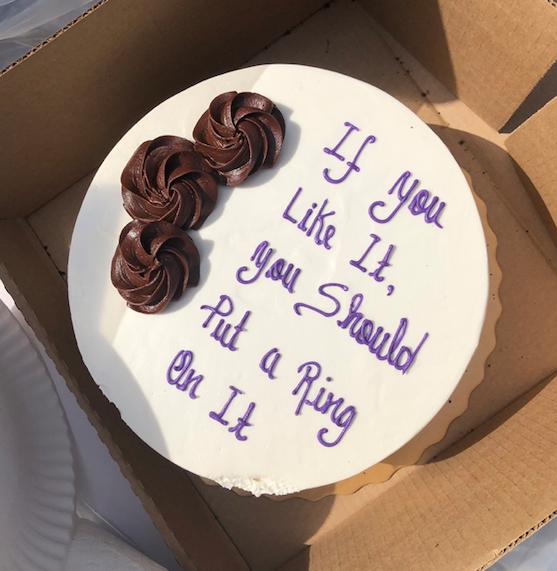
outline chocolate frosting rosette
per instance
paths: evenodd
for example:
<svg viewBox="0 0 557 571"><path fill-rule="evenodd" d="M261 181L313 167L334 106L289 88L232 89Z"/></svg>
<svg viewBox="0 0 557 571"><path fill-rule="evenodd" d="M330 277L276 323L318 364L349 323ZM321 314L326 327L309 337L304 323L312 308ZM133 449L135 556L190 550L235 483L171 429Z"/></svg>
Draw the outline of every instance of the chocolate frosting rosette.
<svg viewBox="0 0 557 571"><path fill-rule="evenodd" d="M285 132L285 123L281 113L271 100L259 94L233 91L221 94L213 100L194 128L195 144L181 137L171 135L161 136L140 145L129 160L121 175L123 205L127 213L134 219L122 230L111 268L111 281L132 310L148 314L161 312L170 301L177 301L187 288L197 286L200 274L200 258L196 246L185 230L198 230L213 210L218 197L218 181L230 187L237 185L259 169L273 167L281 151Z"/></svg>
<svg viewBox="0 0 557 571"><path fill-rule="evenodd" d="M145 222L165 221L185 229L199 229L214 207L218 196L218 185L213 171L201 155L195 151L193 143L183 138L175 136L162 136L145 142L136 150L123 171L121 179L124 208L132 218Z"/></svg>
<svg viewBox="0 0 557 571"><path fill-rule="evenodd" d="M169 302L180 298L187 287L192 287L198 285L200 260L197 248L186 232L177 226L163 221L145 223L135 220L125 226L120 235L119 243L112 261L111 272L111 281L131 309L148 314L157 313L164 309Z"/></svg>
<svg viewBox="0 0 557 571"><path fill-rule="evenodd" d="M242 182L251 174L262 168L273 167L280 153L285 132L285 123L281 113L271 100L259 94L246 92L240 93L234 91L221 94L213 100L194 128L193 135L196 142L195 147L207 160L210 165L218 174L220 182L228 186L234 186Z"/></svg>

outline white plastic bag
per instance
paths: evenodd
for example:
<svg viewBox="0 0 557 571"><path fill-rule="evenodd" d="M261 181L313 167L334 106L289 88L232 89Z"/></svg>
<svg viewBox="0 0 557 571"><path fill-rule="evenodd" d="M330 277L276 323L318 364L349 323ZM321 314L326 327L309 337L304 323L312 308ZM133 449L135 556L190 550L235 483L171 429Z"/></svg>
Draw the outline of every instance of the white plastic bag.
<svg viewBox="0 0 557 571"><path fill-rule="evenodd" d="M97 0L0 0L0 70L5 68L27 52L55 33L97 2Z"/></svg>
<svg viewBox="0 0 557 571"><path fill-rule="evenodd" d="M105 530L84 519L78 519L73 539L70 548L65 571L165 571L163 568Z"/></svg>
<svg viewBox="0 0 557 571"><path fill-rule="evenodd" d="M557 519L554 519L523 542L519 544L500 560L487 570L489 571L555 571L557 568Z"/></svg>
<svg viewBox="0 0 557 571"><path fill-rule="evenodd" d="M62 17L76 10L80 11L86 5L92 4L91 0L0 0L0 7L5 13L0 12L0 40L11 39L25 34L52 21Z"/></svg>

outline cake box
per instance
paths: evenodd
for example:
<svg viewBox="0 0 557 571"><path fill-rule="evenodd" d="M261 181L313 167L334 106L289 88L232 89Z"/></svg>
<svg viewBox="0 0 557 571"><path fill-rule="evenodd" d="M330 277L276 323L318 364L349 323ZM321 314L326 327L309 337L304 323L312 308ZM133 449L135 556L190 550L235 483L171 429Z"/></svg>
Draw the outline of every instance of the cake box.
<svg viewBox="0 0 557 571"><path fill-rule="evenodd" d="M0 252L2 279L45 346L184 569L370 569L484 568L551 517L557 508L555 429L550 421L555 409L555 358L557 290L551 208L554 139L548 127L557 122L551 87L557 21L554 9L544 0L489 3L470 2L466 8L451 2L335 2L324 8L320 2L291 3L286 11L268 3L251 12L251 4L173 2L165 6L107 0L0 77L0 109L7 152L2 153ZM419 464L399 471L385 483L366 487L356 494L311 502L295 499L284 502L239 497L186 475L144 446L125 426L90 378L77 350L69 316L65 271L72 227L91 175L120 136L155 104L205 78L243 65L249 63L296 62L339 71L380 87L411 108L436 131L471 178L475 190L487 205L489 221L498 237L498 260L505 277L499 294L504 311L497 325L497 346L487 363L485 380L472 394L466 413L452 424L444 440L427 451Z"/></svg>

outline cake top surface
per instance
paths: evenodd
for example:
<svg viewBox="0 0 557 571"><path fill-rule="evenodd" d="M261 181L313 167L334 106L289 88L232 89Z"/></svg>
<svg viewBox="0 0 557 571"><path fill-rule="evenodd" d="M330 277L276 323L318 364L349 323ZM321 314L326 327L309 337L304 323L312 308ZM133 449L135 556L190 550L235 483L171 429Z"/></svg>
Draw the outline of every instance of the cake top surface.
<svg viewBox="0 0 557 571"><path fill-rule="evenodd" d="M256 493L289 493L338 481L360 472L388 456L418 433L445 403L459 381L477 345L484 319L488 288L488 271L484 234L472 193L457 163L438 137L406 107L377 88L336 73L296 65L269 65L235 71L195 85L158 106L134 126L112 150L92 182L75 226L69 265L70 304L78 345L93 377L133 430L157 451L184 468L229 487L234 486ZM131 219L122 207L120 179L124 167L140 144L166 134L192 139L193 128L215 96L229 91L260 93L272 100L284 116L286 132L281 154L273 168L258 172L234 188L219 187L217 204L200 229L187 231L200 253L200 283L157 315L144 315L130 310L110 283L110 266L120 231Z"/></svg>

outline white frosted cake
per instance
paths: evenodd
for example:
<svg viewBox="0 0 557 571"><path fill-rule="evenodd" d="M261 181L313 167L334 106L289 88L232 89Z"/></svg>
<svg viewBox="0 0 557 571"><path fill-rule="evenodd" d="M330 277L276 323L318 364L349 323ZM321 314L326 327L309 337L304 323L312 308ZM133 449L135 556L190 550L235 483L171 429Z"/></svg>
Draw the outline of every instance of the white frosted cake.
<svg viewBox="0 0 557 571"><path fill-rule="evenodd" d="M236 71L200 83L161 104L136 124L115 147L97 173L86 196L74 230L69 267L70 304L76 336L87 367L109 400L117 405L125 422L146 442L178 466L228 487L236 487L256 494L286 494L346 479L377 463L409 441L436 415L458 384L479 342L488 298L488 264L482 224L471 191L457 163L438 137L407 108L377 88L339 74L303 66L271 65ZM121 231L132 219L122 207L120 176L139 145L166 134L191 139L194 126L216 96L230 91L259 93L272 100L283 116L286 133L280 156L272 168L259 171L231 189L219 183L217 204L199 229L187 231L200 254L199 283L153 316L130 309L111 283L110 268Z"/></svg>

